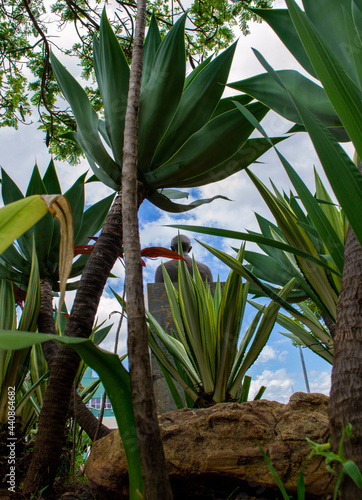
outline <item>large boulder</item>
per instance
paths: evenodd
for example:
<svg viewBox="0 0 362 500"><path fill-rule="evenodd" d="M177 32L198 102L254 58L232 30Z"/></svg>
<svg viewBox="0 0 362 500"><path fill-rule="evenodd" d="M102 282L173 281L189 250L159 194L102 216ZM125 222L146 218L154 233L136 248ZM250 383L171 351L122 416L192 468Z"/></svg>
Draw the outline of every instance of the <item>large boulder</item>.
<svg viewBox="0 0 362 500"><path fill-rule="evenodd" d="M222 403L206 409L184 409L159 415L159 421L166 459L175 499L209 499L276 498L278 489L271 473L263 458L258 443L266 452L289 494L297 494L297 477L311 450L305 438L321 443L325 442L328 436L327 396L320 394L295 393L286 405L277 402L264 400L242 403ZM127 465L119 435L117 431L94 443L86 466L87 482L98 499L127 498ZM306 461L304 471L306 498L321 498L332 488L330 475L326 471L322 457L314 457ZM237 488L234 496L228 496Z"/></svg>

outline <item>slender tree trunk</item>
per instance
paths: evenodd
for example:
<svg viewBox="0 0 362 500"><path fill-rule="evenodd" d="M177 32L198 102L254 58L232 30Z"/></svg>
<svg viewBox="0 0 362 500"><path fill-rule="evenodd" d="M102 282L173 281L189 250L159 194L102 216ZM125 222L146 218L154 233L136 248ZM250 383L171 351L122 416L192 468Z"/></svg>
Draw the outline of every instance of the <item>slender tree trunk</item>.
<svg viewBox="0 0 362 500"><path fill-rule="evenodd" d="M73 349L66 347L60 347L52 364L46 393L42 410L40 414L38 430L32 460L25 479L24 488L24 493L35 493L44 486L51 486L55 477L62 448L65 424L71 396L73 383L79 364L80 359ZM122 219L121 196L118 195L105 221L102 232L89 259L82 275L69 319L66 328L65 335L86 338L90 336L94 320L103 290L110 272L121 250L122 242Z"/></svg>
<svg viewBox="0 0 362 500"><path fill-rule="evenodd" d="M69 412L92 440L99 439L109 434L111 430L103 424L99 425L98 419L85 404L77 392L72 391L72 395L69 407ZM42 333L50 333L56 335L56 331L53 310L52 284L47 280L42 280L41 285L41 306L38 318L38 330ZM43 352L49 368L51 370L51 365L59 349L59 345L56 341L52 340L42 344Z"/></svg>
<svg viewBox="0 0 362 500"><path fill-rule="evenodd" d="M136 30L132 58L132 62L125 125L122 176L122 203L126 276L125 284L127 301L128 333L128 354L133 403L144 484L145 499L150 500L165 500L172 499L172 493L168 477L158 422L151 375L147 327L145 317L140 244L139 240L138 211L137 160L138 133L138 116L142 70L143 47L146 13L146 0L138 0Z"/></svg>
<svg viewBox="0 0 362 500"><path fill-rule="evenodd" d="M345 442L344 451L346 458L352 459L362 472L362 249L350 226L349 227L345 246L343 275L340 295L337 308L337 321L334 339L334 361L332 373L332 385L329 404L329 411L331 442L334 451L337 451L343 429L348 423L352 424L353 439L346 438ZM347 500L355 500L362 497L362 492L349 477L346 477L342 485L342 499Z"/></svg>

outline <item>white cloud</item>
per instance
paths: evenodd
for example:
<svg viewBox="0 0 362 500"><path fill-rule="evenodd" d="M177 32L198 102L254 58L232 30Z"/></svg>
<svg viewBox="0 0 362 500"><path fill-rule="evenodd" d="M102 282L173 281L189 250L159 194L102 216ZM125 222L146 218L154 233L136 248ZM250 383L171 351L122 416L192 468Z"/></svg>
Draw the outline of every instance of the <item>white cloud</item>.
<svg viewBox="0 0 362 500"><path fill-rule="evenodd" d="M321 372L313 370L309 372L308 377L309 375L309 380L310 388L311 392L321 393L325 394L329 396L331 385L331 373L325 371Z"/></svg>
<svg viewBox="0 0 362 500"><path fill-rule="evenodd" d="M266 390L263 396L263 399L274 400L283 403L287 403L291 395L294 391L293 386L295 382L290 374L289 375L284 367L275 371L265 370L259 375L254 378L251 382L250 394L249 399L252 399L258 391L261 386L266 386Z"/></svg>
<svg viewBox="0 0 362 500"><path fill-rule="evenodd" d="M288 355L289 354L287 350L285 350L281 352L278 355L278 361L282 363L285 363L287 359Z"/></svg>
<svg viewBox="0 0 362 500"><path fill-rule="evenodd" d="M269 361L277 358L277 352L273 347L266 345L261 352L255 364L256 365L263 363L265 363Z"/></svg>

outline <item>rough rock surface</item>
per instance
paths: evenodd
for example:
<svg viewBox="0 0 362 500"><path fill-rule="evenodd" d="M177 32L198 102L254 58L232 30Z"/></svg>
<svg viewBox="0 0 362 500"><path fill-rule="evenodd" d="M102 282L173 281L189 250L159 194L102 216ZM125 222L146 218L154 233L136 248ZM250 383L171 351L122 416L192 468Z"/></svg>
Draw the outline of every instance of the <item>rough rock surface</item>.
<svg viewBox="0 0 362 500"><path fill-rule="evenodd" d="M281 498L280 493L258 447L258 442L270 459L289 494L295 495L297 490L296 482L303 464L311 450L305 438L321 443L326 442L328 436L327 397L321 394L294 393L286 405L277 402L264 400L242 403L222 403L206 409L186 409L170 412L159 416L159 420L167 463L175 499L229 499L259 498L268 499ZM127 466L119 435L116 431L94 443L86 468L88 483L95 495L100 499L127 498ZM331 490L331 477L326 471L322 457L314 457L307 461L304 471L307 498L325 498ZM229 496L236 488L236 492Z"/></svg>

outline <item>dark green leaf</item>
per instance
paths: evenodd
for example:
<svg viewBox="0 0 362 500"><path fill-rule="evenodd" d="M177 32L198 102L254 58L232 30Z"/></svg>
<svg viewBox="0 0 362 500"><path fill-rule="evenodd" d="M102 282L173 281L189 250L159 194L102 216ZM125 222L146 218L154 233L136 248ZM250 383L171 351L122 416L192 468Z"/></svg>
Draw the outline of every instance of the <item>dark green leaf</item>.
<svg viewBox="0 0 362 500"><path fill-rule="evenodd" d="M193 80L184 92L176 112L168 129L157 149L154 157L152 161L152 170L166 162L186 141L193 134L203 127L211 117L222 95L228 77L236 46L235 43L227 49L205 67Z"/></svg>
<svg viewBox="0 0 362 500"><path fill-rule="evenodd" d="M185 181L210 171L233 156L244 144L254 129L250 122L236 109L215 117L200 130L193 134L173 157L166 163L151 172L145 174L146 183L154 188L173 187L179 187L178 182L182 182L185 186ZM257 120L261 120L269 110L262 105L257 103L252 105L250 109L255 115Z"/></svg>
<svg viewBox="0 0 362 500"><path fill-rule="evenodd" d="M129 67L118 41L109 23L104 8L101 19L99 44L96 44L97 48L94 53L95 59L95 70L104 107L106 130L111 143L116 162L120 165L122 164L123 144L123 133L127 102L129 78Z"/></svg>
<svg viewBox="0 0 362 500"><path fill-rule="evenodd" d="M287 9L250 9L268 23L288 49L301 65L305 69L314 77L317 78L313 67L301 42ZM324 6L324 11L330 10Z"/></svg>
<svg viewBox="0 0 362 500"><path fill-rule="evenodd" d="M168 33L157 50L149 80L141 95L140 101L139 120L138 169L142 172L147 172L150 168L152 159L158 144L168 127L180 102L183 90L185 75L185 63L184 28L187 15L183 15Z"/></svg>
<svg viewBox="0 0 362 500"><path fill-rule="evenodd" d="M82 224L78 234L78 236L75 240L75 245L89 244L89 237L95 236L101 228L104 221L107 215L114 198L114 193L89 207L83 214Z"/></svg>
<svg viewBox="0 0 362 500"><path fill-rule="evenodd" d="M67 135L74 141L77 142L84 152L95 174L100 178L99 170L112 180L115 185L119 187L121 184L121 168L108 154L101 140L98 130L98 116L92 107L84 90L52 53L51 60L52 68L57 79L58 83L65 98L69 103L71 107L77 123L77 133L71 132Z"/></svg>
<svg viewBox="0 0 362 500"><path fill-rule="evenodd" d="M230 201L227 197L220 195L215 196L211 198L198 200L194 201L189 204L178 204L173 202L168 198L157 191L153 191L146 197L149 201L162 210L173 213L180 213L188 211L193 209L201 205L210 203L216 199L222 199Z"/></svg>
<svg viewBox="0 0 362 500"><path fill-rule="evenodd" d="M290 90L293 94L298 95L299 100L318 117L326 126L331 127L341 126L341 122L324 89L294 70L282 70L276 72L286 88ZM269 73L264 73L248 79L229 84L227 85L234 89L247 93L266 105L288 120L299 124L303 123L301 118L288 94L281 88Z"/></svg>
<svg viewBox="0 0 362 500"><path fill-rule="evenodd" d="M49 163L48 167L43 177L43 182L45 187L48 194L62 194L61 189L53 160L52 159Z"/></svg>
<svg viewBox="0 0 362 500"><path fill-rule="evenodd" d="M230 176L244 169L254 163L266 152L271 148L270 143L263 138L256 138L254 139L248 139L240 149L229 159L203 174L199 175L187 180L178 182L178 187L200 187L213 182L217 182ZM276 144L287 138L285 137L276 137L271 139L272 143Z"/></svg>
<svg viewBox="0 0 362 500"><path fill-rule="evenodd" d="M152 15L146 38L145 37L143 60L142 78L141 85L141 93L143 89L144 89L148 82L152 71L153 64L158 48L161 43L161 38L157 24L156 19L154 15Z"/></svg>

